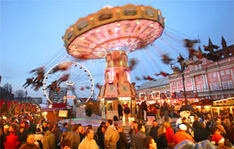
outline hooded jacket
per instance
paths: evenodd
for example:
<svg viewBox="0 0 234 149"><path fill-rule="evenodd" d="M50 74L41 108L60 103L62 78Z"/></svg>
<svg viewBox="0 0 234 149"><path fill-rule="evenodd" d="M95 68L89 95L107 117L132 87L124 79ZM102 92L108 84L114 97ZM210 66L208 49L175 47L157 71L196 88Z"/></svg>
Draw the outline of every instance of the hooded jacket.
<svg viewBox="0 0 234 149"><path fill-rule="evenodd" d="M65 139L67 139L71 141L71 149L77 149L80 143L80 134L76 132L71 130L72 131L69 131L67 135L66 134Z"/></svg>
<svg viewBox="0 0 234 149"><path fill-rule="evenodd" d="M50 131L48 129L44 135L43 148L44 149L55 149L55 135Z"/></svg>
<svg viewBox="0 0 234 149"><path fill-rule="evenodd" d="M116 128L112 125L108 127L105 133L105 147L108 148L116 148L118 140L119 140L119 133Z"/></svg>

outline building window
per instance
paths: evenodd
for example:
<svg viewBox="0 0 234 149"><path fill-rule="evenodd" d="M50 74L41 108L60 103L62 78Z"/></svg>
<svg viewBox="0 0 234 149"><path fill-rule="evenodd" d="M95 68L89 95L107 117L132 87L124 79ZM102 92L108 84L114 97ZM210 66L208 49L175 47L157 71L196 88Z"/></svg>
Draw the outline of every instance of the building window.
<svg viewBox="0 0 234 149"><path fill-rule="evenodd" d="M203 76L201 74L200 79L201 80L203 80Z"/></svg>
<svg viewBox="0 0 234 149"><path fill-rule="evenodd" d="M215 86L216 90L219 90L219 83L217 82L216 81Z"/></svg>
<svg viewBox="0 0 234 149"><path fill-rule="evenodd" d="M189 82L192 82L192 79L190 77Z"/></svg>
<svg viewBox="0 0 234 149"><path fill-rule="evenodd" d="M224 75L224 71L223 71L220 72L222 77Z"/></svg>
<svg viewBox="0 0 234 149"><path fill-rule="evenodd" d="M200 69L202 69L202 65L200 63L199 68Z"/></svg>
<svg viewBox="0 0 234 149"><path fill-rule="evenodd" d="M213 76L216 77L217 75L216 71L215 73L214 71Z"/></svg>
<svg viewBox="0 0 234 149"><path fill-rule="evenodd" d="M215 90L214 85L212 82L210 85L211 90Z"/></svg>
<svg viewBox="0 0 234 149"><path fill-rule="evenodd" d="M186 84L187 83L187 79L185 79Z"/></svg>
<svg viewBox="0 0 234 149"><path fill-rule="evenodd" d="M201 92L201 89L199 84L197 87L197 91L200 92Z"/></svg>
<svg viewBox="0 0 234 149"><path fill-rule="evenodd" d="M190 71L193 71L194 69L195 68L191 66L190 69Z"/></svg>
<svg viewBox="0 0 234 149"><path fill-rule="evenodd" d="M227 82L225 81L222 82L223 88L223 89L227 89Z"/></svg>
<svg viewBox="0 0 234 149"><path fill-rule="evenodd" d="M202 91L206 90L204 83L202 86Z"/></svg>
<svg viewBox="0 0 234 149"><path fill-rule="evenodd" d="M226 70L226 75L230 74L229 69Z"/></svg>
<svg viewBox="0 0 234 149"><path fill-rule="evenodd" d="M209 76L209 78L212 78L212 73L210 73Z"/></svg>
<svg viewBox="0 0 234 149"><path fill-rule="evenodd" d="M197 76L196 78L197 82L199 80L199 76Z"/></svg>
<svg viewBox="0 0 234 149"><path fill-rule="evenodd" d="M228 88L233 88L232 80L228 80Z"/></svg>

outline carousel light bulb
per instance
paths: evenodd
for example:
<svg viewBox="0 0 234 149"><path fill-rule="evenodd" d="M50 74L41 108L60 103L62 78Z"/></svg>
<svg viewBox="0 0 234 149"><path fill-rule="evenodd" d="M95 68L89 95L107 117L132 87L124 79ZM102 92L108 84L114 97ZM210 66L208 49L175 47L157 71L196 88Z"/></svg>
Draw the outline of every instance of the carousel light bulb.
<svg viewBox="0 0 234 149"><path fill-rule="evenodd" d="M73 31L75 29L71 26L69 29L69 30Z"/></svg>
<svg viewBox="0 0 234 149"><path fill-rule="evenodd" d="M158 10L158 14L161 14L161 12L162 11Z"/></svg>

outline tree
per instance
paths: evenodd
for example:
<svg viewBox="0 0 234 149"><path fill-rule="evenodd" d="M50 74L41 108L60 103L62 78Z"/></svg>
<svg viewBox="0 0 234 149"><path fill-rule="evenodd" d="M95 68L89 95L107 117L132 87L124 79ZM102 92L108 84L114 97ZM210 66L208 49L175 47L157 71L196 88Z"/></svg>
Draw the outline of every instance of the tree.
<svg viewBox="0 0 234 149"><path fill-rule="evenodd" d="M93 104L91 103L87 103L85 109L86 114L89 118L93 113Z"/></svg>
<svg viewBox="0 0 234 149"><path fill-rule="evenodd" d="M9 92L12 93L12 85L8 83L7 82L4 86L3 84L3 89L4 89Z"/></svg>
<svg viewBox="0 0 234 149"><path fill-rule="evenodd" d="M22 98L26 97L26 93L22 90L18 90L14 92L15 97L18 98Z"/></svg>

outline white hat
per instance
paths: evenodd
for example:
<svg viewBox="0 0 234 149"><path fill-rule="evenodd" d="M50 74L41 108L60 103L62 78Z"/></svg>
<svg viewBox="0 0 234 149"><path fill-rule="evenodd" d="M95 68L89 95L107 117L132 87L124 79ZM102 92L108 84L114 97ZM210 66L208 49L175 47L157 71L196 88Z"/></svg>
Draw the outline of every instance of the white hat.
<svg viewBox="0 0 234 149"><path fill-rule="evenodd" d="M186 131L187 130L187 126L184 124L180 124L179 127L180 129Z"/></svg>

